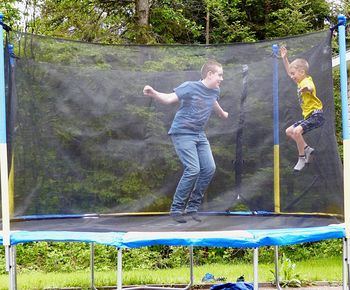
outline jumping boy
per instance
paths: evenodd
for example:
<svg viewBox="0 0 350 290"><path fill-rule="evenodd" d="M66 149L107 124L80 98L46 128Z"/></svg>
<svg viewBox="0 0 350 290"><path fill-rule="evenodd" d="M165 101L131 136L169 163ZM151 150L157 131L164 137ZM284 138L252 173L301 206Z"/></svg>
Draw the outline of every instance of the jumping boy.
<svg viewBox="0 0 350 290"><path fill-rule="evenodd" d="M168 134L170 135L177 154L183 166L184 171L176 189L170 211L170 214L174 220L180 223L186 223L185 215L191 216L195 221L200 222L201 220L197 213L202 201L205 192L214 174L216 168L211 149L204 130L213 109L220 118L228 118L228 113L223 110L218 102L220 91L219 87L223 79L223 69L221 64L210 59L201 69L201 81L188 81L175 88L173 93L162 93L157 91L147 84L143 90L144 95L149 96L165 104L181 103L175 116Z"/></svg>
<svg viewBox="0 0 350 290"><path fill-rule="evenodd" d="M286 129L286 135L294 140L296 143L299 155L298 161L294 168L295 171L300 171L304 168L306 164L310 163L312 154L314 153L315 149L307 145L303 137L304 134L323 125L325 120L323 116L323 106L321 100L316 95L316 88L311 76L308 75L309 65L305 59L297 58L289 64L288 57L288 52L285 47L281 47L280 51L286 71L293 81L297 83L299 101L302 111L303 119L294 123L294 124Z"/></svg>

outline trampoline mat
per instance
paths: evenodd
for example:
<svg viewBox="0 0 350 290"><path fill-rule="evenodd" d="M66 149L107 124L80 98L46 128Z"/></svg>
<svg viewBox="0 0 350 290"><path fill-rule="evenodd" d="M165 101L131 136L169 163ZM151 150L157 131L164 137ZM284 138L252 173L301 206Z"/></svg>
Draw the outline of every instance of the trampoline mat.
<svg viewBox="0 0 350 290"><path fill-rule="evenodd" d="M275 229L317 227L343 223L337 216L281 214L258 215L212 214L200 214L201 222L194 221L191 217L186 217L187 223L178 223L172 219L169 215L147 215L95 215L70 217L50 217L42 218L38 217L34 218L18 219L11 221L11 230L24 231L63 231L86 232L174 232L199 231L199 232L210 231L258 230Z"/></svg>

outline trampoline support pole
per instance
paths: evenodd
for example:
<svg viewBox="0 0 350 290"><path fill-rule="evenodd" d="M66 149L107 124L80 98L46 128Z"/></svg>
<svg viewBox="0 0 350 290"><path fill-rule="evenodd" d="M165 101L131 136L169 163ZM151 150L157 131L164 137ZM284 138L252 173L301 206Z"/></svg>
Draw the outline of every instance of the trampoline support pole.
<svg viewBox="0 0 350 290"><path fill-rule="evenodd" d="M340 90L341 96L342 118L343 146L343 175L344 197L344 216L345 224L346 246L346 260L347 266L346 268L347 274L345 275L348 280L346 284L349 284L349 269L350 271L349 262L349 249L350 227L350 213L349 209L350 201L350 183L348 177L350 173L350 138L349 129L348 86L347 68L346 57L346 17L341 14L338 17L338 34L339 50L340 72Z"/></svg>
<svg viewBox="0 0 350 290"><path fill-rule="evenodd" d="M349 239L347 239L346 242L346 260L347 258L346 263L347 261L346 268L346 280L347 278L346 283L347 289L350 289L350 263L349 259L350 255L350 250Z"/></svg>
<svg viewBox="0 0 350 290"><path fill-rule="evenodd" d="M274 173L274 209L275 213L280 213L280 162L279 127L279 103L278 80L278 65L279 61L278 59L279 47L276 43L272 45L273 63L273 82L272 86L273 94L273 128L274 126L273 132L274 144L273 149L274 163L273 161L274 167L273 171Z"/></svg>
<svg viewBox="0 0 350 290"><path fill-rule="evenodd" d="M9 273L9 289L12 290L17 290L17 280L16 261L16 246L14 245L12 246L7 246L6 245L5 250L8 255L8 258L9 262L7 270Z"/></svg>
<svg viewBox="0 0 350 290"><path fill-rule="evenodd" d="M253 288L256 289L258 289L258 248L254 248L253 259L253 272L254 280L254 284Z"/></svg>
<svg viewBox="0 0 350 290"><path fill-rule="evenodd" d="M348 279L349 281L348 274L349 265L348 262L348 240L345 238L343 238L343 254L342 252L343 259L342 263L343 269L342 268L343 272L342 275L343 281L343 285L342 289L345 290L349 289L348 288Z"/></svg>
<svg viewBox="0 0 350 290"><path fill-rule="evenodd" d="M346 273L345 277L346 281L345 280L346 289L350 289L350 258L349 260L350 254L350 247L349 242L350 242L348 238L345 239L346 261L346 265L345 269Z"/></svg>
<svg viewBox="0 0 350 290"><path fill-rule="evenodd" d="M122 290L122 249L120 248L118 248L118 252L117 259L118 260L117 265L117 290Z"/></svg>
<svg viewBox="0 0 350 290"><path fill-rule="evenodd" d="M193 272L193 246L190 246L189 250L190 252L190 282L186 288L184 289L190 289L192 286L194 282L193 275L194 277Z"/></svg>
<svg viewBox="0 0 350 290"><path fill-rule="evenodd" d="M6 121L6 108L5 85L5 79L4 48L3 41L4 43L3 34L3 15L4 14L0 13L0 80L0 161L1 191L1 200L2 222L2 232L3 238L2 245L7 249L6 262L6 267L9 271L12 268L11 255L10 226L10 207L9 196L8 173L7 146ZM9 281L9 285L11 290L16 288L11 288L11 275L10 273Z"/></svg>
<svg viewBox="0 0 350 290"><path fill-rule="evenodd" d="M94 276L94 246L94 242L93 242L91 243L90 244L90 285L91 289L96 290L96 288L94 284L95 277Z"/></svg>
<svg viewBox="0 0 350 290"><path fill-rule="evenodd" d="M279 282L279 250L278 246L275 246L275 262L274 260L275 264L275 278L276 288L280 290L281 290L281 288Z"/></svg>

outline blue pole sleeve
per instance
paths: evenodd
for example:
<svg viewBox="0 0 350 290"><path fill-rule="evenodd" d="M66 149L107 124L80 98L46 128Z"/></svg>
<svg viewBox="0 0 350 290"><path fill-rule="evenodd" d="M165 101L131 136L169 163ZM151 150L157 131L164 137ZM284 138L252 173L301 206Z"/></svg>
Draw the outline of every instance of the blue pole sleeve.
<svg viewBox="0 0 350 290"><path fill-rule="evenodd" d="M0 144L6 144L6 111L5 90L5 84L4 65L4 49L3 28L3 16L4 15L0 14L0 65Z"/></svg>
<svg viewBox="0 0 350 290"><path fill-rule="evenodd" d="M346 17L343 15L338 15L338 25L339 23L338 32L339 49L340 69L340 82L341 92L342 114L342 122L343 136L343 140L349 139L349 131L348 108L348 99L347 95L348 91L347 82L347 75L346 52L346 40L345 35Z"/></svg>
<svg viewBox="0 0 350 290"><path fill-rule="evenodd" d="M272 85L273 91L273 114L274 134L274 145L278 145L279 143L279 111L278 80L278 52L279 48L277 44L273 44L272 46L273 58L273 87Z"/></svg>
<svg viewBox="0 0 350 290"><path fill-rule="evenodd" d="M14 46L12 44L8 44L8 48L10 60L10 65L13 66L14 66L14 56L13 58L14 52Z"/></svg>

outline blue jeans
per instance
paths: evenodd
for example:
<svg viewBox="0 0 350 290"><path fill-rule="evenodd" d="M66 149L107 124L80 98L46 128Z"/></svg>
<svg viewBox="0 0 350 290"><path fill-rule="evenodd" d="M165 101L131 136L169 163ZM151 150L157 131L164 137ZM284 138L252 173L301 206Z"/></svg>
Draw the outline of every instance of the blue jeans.
<svg viewBox="0 0 350 290"><path fill-rule="evenodd" d="M200 133L194 134L175 134L171 136L177 154L183 165L184 171L182 176L178 184L173 198L173 202L170 210L171 214L176 214L185 212L189 213L193 212L197 212L201 204L205 192L215 172L216 168L210 145L204 132Z"/></svg>

